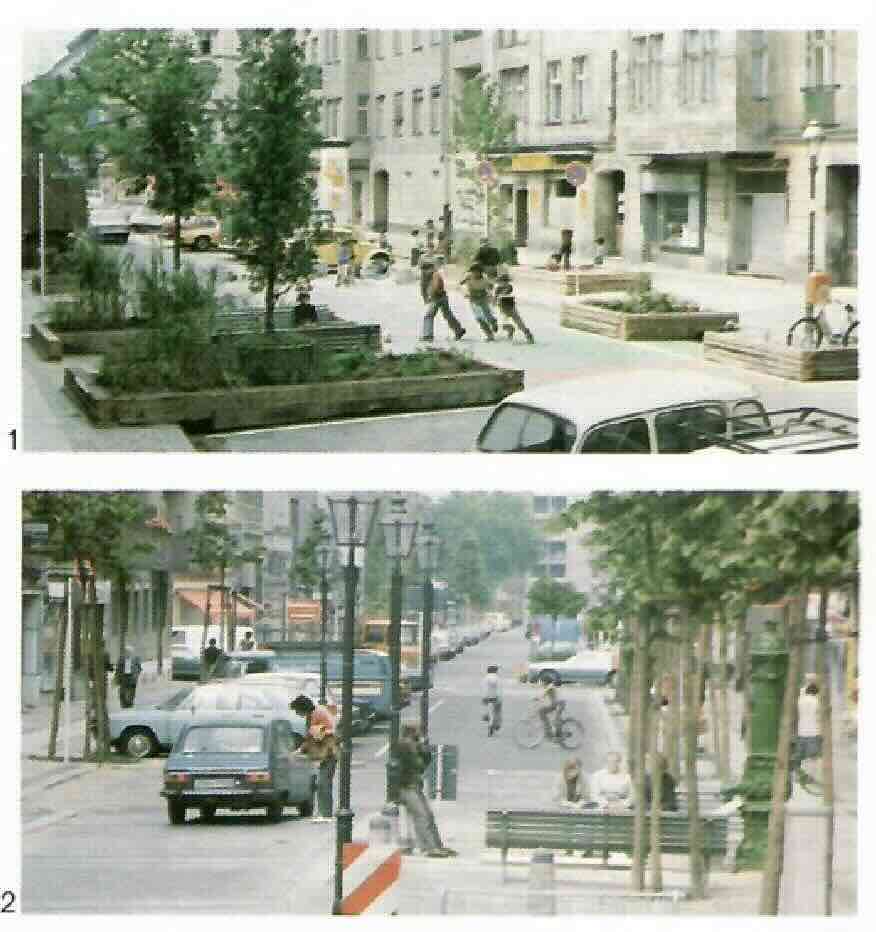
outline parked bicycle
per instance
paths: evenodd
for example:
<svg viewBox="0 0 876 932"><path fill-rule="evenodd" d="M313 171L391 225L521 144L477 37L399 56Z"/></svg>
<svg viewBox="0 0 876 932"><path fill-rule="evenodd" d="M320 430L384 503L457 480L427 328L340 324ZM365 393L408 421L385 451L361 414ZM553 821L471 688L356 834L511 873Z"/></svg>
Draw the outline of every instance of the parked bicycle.
<svg viewBox="0 0 876 932"><path fill-rule="evenodd" d="M818 349L826 339L829 345L840 345L844 347L856 346L858 342L858 320L856 308L850 304L840 305L840 301L830 303L842 306L846 316L846 323L841 332L834 332L828 322L825 309L830 305L824 303L817 314L803 316L793 323L787 332L787 345L807 349Z"/></svg>
<svg viewBox="0 0 876 932"><path fill-rule="evenodd" d="M573 717L564 715L565 702L554 719L552 735L548 736L545 730L544 723L539 713L537 702L529 714L515 725L513 732L514 742L524 749L536 749L548 737L560 746L568 750L575 750L581 746L584 736L584 729L582 723Z"/></svg>

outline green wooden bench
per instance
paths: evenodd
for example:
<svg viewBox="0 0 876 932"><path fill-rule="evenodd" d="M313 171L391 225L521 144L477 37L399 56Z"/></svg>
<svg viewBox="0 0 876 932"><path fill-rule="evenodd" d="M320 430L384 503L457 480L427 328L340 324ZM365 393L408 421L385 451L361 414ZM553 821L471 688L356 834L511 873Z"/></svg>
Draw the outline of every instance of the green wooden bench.
<svg viewBox="0 0 876 932"><path fill-rule="evenodd" d="M256 308L243 308L230 311L222 311L215 316L213 331L215 335L232 334L261 333L264 329L264 310ZM300 329L294 326L294 308L283 306L274 309L274 327L276 332L284 332ZM337 320L326 305L315 305L319 324Z"/></svg>
<svg viewBox="0 0 876 932"><path fill-rule="evenodd" d="M633 854L634 813L610 813L599 810L570 811L566 810L487 810L486 847L502 849L502 880L506 874L508 850L538 848L592 852L599 853L606 862L611 853ZM728 818L723 815L701 818L704 865L707 876L712 857L728 855L729 846ZM685 813L662 813L660 852L674 854L688 854L689 820ZM645 824L646 838L650 828L650 819L646 815Z"/></svg>

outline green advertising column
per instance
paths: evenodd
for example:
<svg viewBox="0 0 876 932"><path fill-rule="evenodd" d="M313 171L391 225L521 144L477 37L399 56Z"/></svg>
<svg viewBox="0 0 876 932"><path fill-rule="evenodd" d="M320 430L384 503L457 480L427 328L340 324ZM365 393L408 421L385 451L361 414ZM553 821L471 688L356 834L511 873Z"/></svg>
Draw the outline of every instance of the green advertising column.
<svg viewBox="0 0 876 932"><path fill-rule="evenodd" d="M746 761L742 782L732 790L745 798L741 810L744 823L744 836L736 854L736 870L762 868L765 855L769 815L772 797L772 787L788 661L788 651L776 617L764 619L762 631L753 639L750 650L751 672L751 691L750 752Z"/></svg>

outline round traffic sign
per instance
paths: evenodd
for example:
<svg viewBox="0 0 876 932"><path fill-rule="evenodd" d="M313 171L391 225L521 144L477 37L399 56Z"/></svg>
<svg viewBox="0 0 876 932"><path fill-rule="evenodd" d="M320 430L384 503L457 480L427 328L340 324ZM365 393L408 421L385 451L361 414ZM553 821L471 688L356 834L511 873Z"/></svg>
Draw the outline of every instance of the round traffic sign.
<svg viewBox="0 0 876 932"><path fill-rule="evenodd" d="M567 181L572 185L577 186L583 183L586 179L586 168L584 164L580 162L571 162L566 167L565 176Z"/></svg>

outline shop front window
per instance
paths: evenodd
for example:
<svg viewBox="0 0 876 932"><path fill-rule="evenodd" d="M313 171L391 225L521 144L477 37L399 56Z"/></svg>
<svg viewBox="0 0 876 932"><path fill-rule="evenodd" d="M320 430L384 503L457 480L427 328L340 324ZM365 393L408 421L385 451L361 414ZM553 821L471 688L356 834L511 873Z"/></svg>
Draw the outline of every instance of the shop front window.
<svg viewBox="0 0 876 932"><path fill-rule="evenodd" d="M649 239L662 249L703 252L704 200L704 184L702 173L662 172L645 172L643 177L642 192L645 197L644 206L646 213L644 220Z"/></svg>

